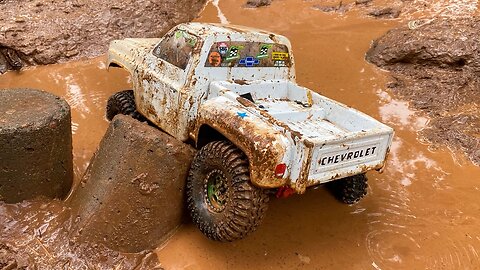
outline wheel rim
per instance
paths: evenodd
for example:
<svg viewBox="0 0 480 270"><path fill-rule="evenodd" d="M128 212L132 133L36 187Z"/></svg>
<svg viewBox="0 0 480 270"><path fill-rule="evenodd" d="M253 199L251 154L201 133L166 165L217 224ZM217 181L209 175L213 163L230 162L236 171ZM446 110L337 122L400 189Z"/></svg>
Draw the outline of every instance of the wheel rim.
<svg viewBox="0 0 480 270"><path fill-rule="evenodd" d="M219 170L213 170L209 172L205 178L205 198L210 211L217 212L217 213L221 212L225 209L227 201L228 193L227 178L223 171Z"/></svg>

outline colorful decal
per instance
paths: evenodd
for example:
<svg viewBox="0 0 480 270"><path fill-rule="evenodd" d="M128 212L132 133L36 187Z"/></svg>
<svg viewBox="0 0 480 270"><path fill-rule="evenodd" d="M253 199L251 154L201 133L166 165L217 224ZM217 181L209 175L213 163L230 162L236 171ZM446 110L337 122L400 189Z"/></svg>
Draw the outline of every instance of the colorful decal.
<svg viewBox="0 0 480 270"><path fill-rule="evenodd" d="M290 67L291 63L287 45L282 44L258 42L242 41L232 41L220 40L212 44L205 60L204 67L226 67L230 68L241 67ZM178 35L184 35L182 32Z"/></svg>
<svg viewBox="0 0 480 270"><path fill-rule="evenodd" d="M272 44L262 44L260 48L259 53L256 58L259 59L265 58L268 57L268 51L272 46Z"/></svg>
<svg viewBox="0 0 480 270"><path fill-rule="evenodd" d="M241 65L245 65L247 67L252 67L259 64L260 60L253 57L249 56L246 57L240 60L238 64Z"/></svg>
<svg viewBox="0 0 480 270"><path fill-rule="evenodd" d="M224 42L222 42L218 44L218 51L222 57L226 56L228 52L228 45Z"/></svg>
<svg viewBox="0 0 480 270"><path fill-rule="evenodd" d="M193 47L196 45L197 41L197 37L194 36L190 34L185 31L181 30L177 30L175 33L175 37L178 38L184 38L186 43Z"/></svg>
<svg viewBox="0 0 480 270"><path fill-rule="evenodd" d="M289 54L285 52L272 52L272 60L277 61L275 60L283 61L288 60Z"/></svg>
<svg viewBox="0 0 480 270"><path fill-rule="evenodd" d="M228 58L227 56L226 60L229 61L240 58L240 54L239 53L242 48L239 46L231 46L228 51Z"/></svg>
<svg viewBox="0 0 480 270"><path fill-rule="evenodd" d="M248 116L247 113L243 112L237 112L237 115L242 119L243 119Z"/></svg>
<svg viewBox="0 0 480 270"><path fill-rule="evenodd" d="M212 52L209 54L208 61L211 66L217 67L221 64L222 60L222 58L219 52Z"/></svg>
<svg viewBox="0 0 480 270"><path fill-rule="evenodd" d="M274 63L274 67L284 67L286 66L285 61L281 60L275 60Z"/></svg>

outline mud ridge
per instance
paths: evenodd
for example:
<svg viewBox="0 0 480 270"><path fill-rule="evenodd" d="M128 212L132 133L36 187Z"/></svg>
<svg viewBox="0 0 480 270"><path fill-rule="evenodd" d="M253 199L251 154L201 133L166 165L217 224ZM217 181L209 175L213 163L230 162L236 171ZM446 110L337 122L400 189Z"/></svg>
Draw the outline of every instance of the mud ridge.
<svg viewBox="0 0 480 270"><path fill-rule="evenodd" d="M435 147L440 146L446 146L452 149L463 151L474 164L480 165L480 136L480 115L478 114L480 101L480 17L458 19L442 18L424 20L420 23L410 23L406 26L391 30L383 36L374 41L366 56L368 61L390 71L395 80L387 86L396 94L409 102L413 108L422 111L432 119L420 133L421 137Z"/></svg>
<svg viewBox="0 0 480 270"><path fill-rule="evenodd" d="M50 64L88 57L94 57L106 52L110 40L131 37L160 37L174 25L194 19L203 8L206 0L197 1L183 0L150 1L146 0L135 1L131 0L126 1L114 0L110 1L78 0L56 1L21 1L8 0L0 2L0 26L0 73L4 73L7 69L17 70L26 65Z"/></svg>

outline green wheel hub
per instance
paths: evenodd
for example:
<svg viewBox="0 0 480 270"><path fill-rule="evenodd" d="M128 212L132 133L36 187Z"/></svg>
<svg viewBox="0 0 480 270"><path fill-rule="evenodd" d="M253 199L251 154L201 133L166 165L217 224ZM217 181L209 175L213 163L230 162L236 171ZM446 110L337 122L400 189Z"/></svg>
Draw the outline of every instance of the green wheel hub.
<svg viewBox="0 0 480 270"><path fill-rule="evenodd" d="M227 178L223 171L215 169L209 172L205 178L205 192L206 198L205 198L210 210L214 212L220 213L225 209L228 196L228 188Z"/></svg>

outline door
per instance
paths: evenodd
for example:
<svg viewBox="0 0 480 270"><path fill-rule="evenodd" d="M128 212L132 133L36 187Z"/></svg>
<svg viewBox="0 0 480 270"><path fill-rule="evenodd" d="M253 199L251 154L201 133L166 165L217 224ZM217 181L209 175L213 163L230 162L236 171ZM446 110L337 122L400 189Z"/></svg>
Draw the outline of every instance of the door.
<svg viewBox="0 0 480 270"><path fill-rule="evenodd" d="M139 95L141 100L136 104L143 104L141 109L143 114L151 121L166 132L180 140L184 139L182 134L186 133L182 129L185 125L181 123L184 119L181 108L183 93L186 82L192 54L196 46L200 46L197 42L197 37L182 30L177 30L166 35L156 46L151 53L147 54L145 60L146 66L142 75L140 76L142 80L141 84L143 89Z"/></svg>

